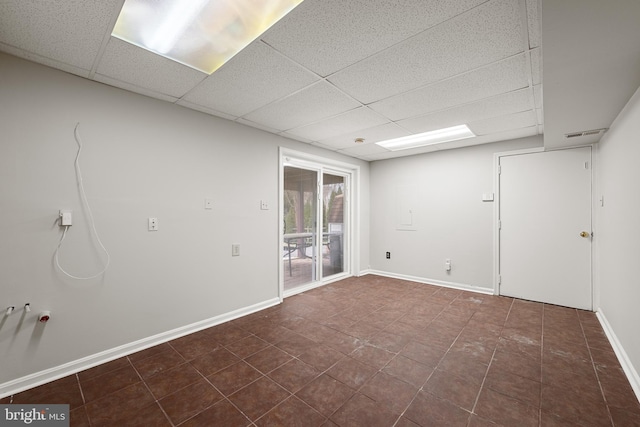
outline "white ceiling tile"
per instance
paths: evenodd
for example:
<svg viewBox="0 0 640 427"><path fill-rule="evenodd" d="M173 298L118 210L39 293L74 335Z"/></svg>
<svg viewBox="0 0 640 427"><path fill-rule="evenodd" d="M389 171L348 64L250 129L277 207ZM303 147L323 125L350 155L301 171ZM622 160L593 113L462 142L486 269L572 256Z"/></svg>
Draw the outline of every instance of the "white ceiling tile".
<svg viewBox="0 0 640 427"><path fill-rule="evenodd" d="M211 115L223 118L229 120L234 120L238 117L231 115L200 105L191 103L182 99L176 100L176 104L187 108L205 113Z"/></svg>
<svg viewBox="0 0 640 427"><path fill-rule="evenodd" d="M341 113L360 106L360 104L343 93L330 84L324 81L320 81L287 97L254 111L244 116L248 120L276 129L283 131L321 120Z"/></svg>
<svg viewBox="0 0 640 427"><path fill-rule="evenodd" d="M174 102L178 100L178 98L168 95L156 92L152 90L146 88L142 88L126 82L108 77L102 75L96 74L93 80L115 87L143 95L169 102Z"/></svg>
<svg viewBox="0 0 640 427"><path fill-rule="evenodd" d="M90 70L78 67L48 58L11 46L4 44L0 42L0 52L4 52L17 57L51 67L68 73L77 75L84 78L89 78Z"/></svg>
<svg viewBox="0 0 640 427"><path fill-rule="evenodd" d="M531 63L532 81L534 85L541 84L542 80L542 76L541 75L542 71L541 58L541 48L536 48L531 51Z"/></svg>
<svg viewBox="0 0 640 427"><path fill-rule="evenodd" d="M540 84L541 85L536 85L533 87L534 93L535 104L535 108L539 109L543 108L543 94L542 85Z"/></svg>
<svg viewBox="0 0 640 427"><path fill-rule="evenodd" d="M378 160L390 159L394 158L405 157L413 155L429 153L438 151L438 145L431 145L412 149L401 150L393 151L389 151L386 153L375 154L371 154L366 156L369 161Z"/></svg>
<svg viewBox="0 0 640 427"><path fill-rule="evenodd" d="M376 113L366 107L360 107L321 121L301 127L289 130L289 134L297 135L314 141L318 141L360 130L369 128L389 122L387 119Z"/></svg>
<svg viewBox="0 0 640 427"><path fill-rule="evenodd" d="M374 143L368 144L362 144L351 146L353 147L338 150L340 153L352 156L379 154L382 153L388 153L388 150Z"/></svg>
<svg viewBox="0 0 640 427"><path fill-rule="evenodd" d="M520 54L510 58L470 72L409 92L388 98L382 101L370 104L370 108L393 120L399 120L431 112L474 101L523 88L528 86L528 81L526 77L526 65L525 54Z"/></svg>
<svg viewBox="0 0 640 427"><path fill-rule="evenodd" d="M511 140L527 137L534 136L538 134L537 126L530 126L532 127L521 128L509 130L488 135L484 135L473 138L466 139L438 145L439 149L442 150L466 147L502 141Z"/></svg>
<svg viewBox="0 0 640 427"><path fill-rule="evenodd" d="M319 77L301 67L258 40L251 44L196 87L183 98L189 102L237 116L242 116L256 109L309 85L315 81L319 80Z"/></svg>
<svg viewBox="0 0 640 427"><path fill-rule="evenodd" d="M97 69L97 73L114 79L126 82L134 86L145 88L163 94L178 98L182 96L205 78L206 74L116 38L111 37L108 43L101 61Z"/></svg>
<svg viewBox="0 0 640 427"><path fill-rule="evenodd" d="M324 0L320 1L306 0L266 33L263 37L265 41L289 57L322 76L326 76L418 33L445 21L486 1L487 0L407 0L400 3L386 0Z"/></svg>
<svg viewBox="0 0 640 427"><path fill-rule="evenodd" d="M468 123L468 127L477 135L485 135L497 133L520 128L531 127L537 125L537 117L535 111L531 110L517 113L488 119L470 123Z"/></svg>
<svg viewBox="0 0 640 427"><path fill-rule="evenodd" d="M242 124L258 129L266 131L271 133L278 134L279 134L280 131L276 129L253 122L250 121L242 118L239 118L235 120L235 121L241 124Z"/></svg>
<svg viewBox="0 0 640 427"><path fill-rule="evenodd" d="M300 136L290 134L286 132L280 132L279 135L284 137L302 142L312 144L314 144L314 141L304 138Z"/></svg>
<svg viewBox="0 0 640 427"><path fill-rule="evenodd" d="M508 57L523 51L523 26L520 9L520 2L511 0L492 0L417 35L389 49L355 64L331 76L329 80L349 94L366 104L465 72Z"/></svg>
<svg viewBox="0 0 640 427"><path fill-rule="evenodd" d="M529 96L529 89L526 88L489 98L476 102L409 119L398 121L397 124L414 133L419 133L477 121L489 118L507 115L527 110L531 108Z"/></svg>
<svg viewBox="0 0 640 427"><path fill-rule="evenodd" d="M366 144L373 143L389 139L393 139L410 135L410 132L393 123L390 123L356 131L345 134L335 137L319 141L324 145L334 148L342 149L354 146L356 138L364 138Z"/></svg>
<svg viewBox="0 0 640 427"><path fill-rule="evenodd" d="M535 47L539 47L541 44L541 27L539 11L540 11L540 0L526 0L527 17L528 23L529 41L529 45L531 48Z"/></svg>
<svg viewBox="0 0 640 427"><path fill-rule="evenodd" d="M0 2L0 41L4 43L56 61L84 69L90 70L100 49L106 33L110 32L110 24L119 11L123 0L85 1L80 0L58 1L40 1L6 0Z"/></svg>

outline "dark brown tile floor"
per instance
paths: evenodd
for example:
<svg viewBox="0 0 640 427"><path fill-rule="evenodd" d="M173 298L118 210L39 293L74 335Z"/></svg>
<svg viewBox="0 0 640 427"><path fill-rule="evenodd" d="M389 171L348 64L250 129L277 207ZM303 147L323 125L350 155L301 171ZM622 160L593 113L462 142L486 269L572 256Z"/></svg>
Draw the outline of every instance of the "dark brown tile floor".
<svg viewBox="0 0 640 427"><path fill-rule="evenodd" d="M345 280L289 298L281 305L119 359L2 400L2 403L70 403L72 426L401 426L640 426L640 406L596 318L593 313L549 305L461 291L373 276Z"/></svg>

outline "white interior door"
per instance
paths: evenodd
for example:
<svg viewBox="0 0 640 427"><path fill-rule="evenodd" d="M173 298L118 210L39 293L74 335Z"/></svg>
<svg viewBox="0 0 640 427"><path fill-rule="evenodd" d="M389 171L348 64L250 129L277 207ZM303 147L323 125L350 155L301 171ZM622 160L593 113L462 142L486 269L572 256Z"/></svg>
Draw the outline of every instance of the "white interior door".
<svg viewBox="0 0 640 427"><path fill-rule="evenodd" d="M590 147L504 156L499 157L499 294L514 297L583 309L592 310L591 237L591 197L592 167Z"/></svg>

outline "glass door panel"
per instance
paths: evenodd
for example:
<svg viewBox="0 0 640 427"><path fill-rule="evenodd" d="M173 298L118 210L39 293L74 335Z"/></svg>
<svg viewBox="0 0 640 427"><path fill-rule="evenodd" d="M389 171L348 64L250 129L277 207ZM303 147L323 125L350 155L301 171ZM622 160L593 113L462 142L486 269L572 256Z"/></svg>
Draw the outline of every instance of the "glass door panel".
<svg viewBox="0 0 640 427"><path fill-rule="evenodd" d="M322 183L322 208L323 226L321 251L322 257L322 277L327 277L336 274L344 272L344 241L346 221L345 220L345 206L344 202L345 194L345 178L342 176L324 173Z"/></svg>
<svg viewBox="0 0 640 427"><path fill-rule="evenodd" d="M319 280L317 268L318 240L318 171L285 165L284 170L283 212L284 216L283 255L284 289L288 290L298 286Z"/></svg>

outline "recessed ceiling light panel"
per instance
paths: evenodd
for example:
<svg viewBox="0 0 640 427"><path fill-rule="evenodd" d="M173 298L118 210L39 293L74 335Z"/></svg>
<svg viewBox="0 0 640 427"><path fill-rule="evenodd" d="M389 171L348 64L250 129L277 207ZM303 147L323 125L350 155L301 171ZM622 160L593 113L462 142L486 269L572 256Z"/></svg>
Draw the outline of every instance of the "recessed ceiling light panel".
<svg viewBox="0 0 640 427"><path fill-rule="evenodd" d="M126 0L121 11L113 31L113 36L206 73L211 74L304 0Z"/></svg>
<svg viewBox="0 0 640 427"><path fill-rule="evenodd" d="M377 142L376 144L391 151L395 151L443 143L469 138L477 136L465 125L461 125L451 127L394 139Z"/></svg>

